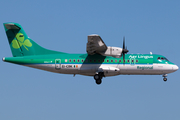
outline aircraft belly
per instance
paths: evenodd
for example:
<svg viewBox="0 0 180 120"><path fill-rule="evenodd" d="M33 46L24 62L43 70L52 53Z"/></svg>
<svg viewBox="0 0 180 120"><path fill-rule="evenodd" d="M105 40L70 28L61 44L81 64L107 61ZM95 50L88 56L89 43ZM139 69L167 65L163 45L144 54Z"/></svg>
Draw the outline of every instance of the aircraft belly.
<svg viewBox="0 0 180 120"><path fill-rule="evenodd" d="M53 72L59 73L58 72L55 68L55 64L29 64L27 65L23 65L25 66L34 68L43 70Z"/></svg>
<svg viewBox="0 0 180 120"><path fill-rule="evenodd" d="M27 64L25 65L24 63L24 66L30 67L34 68L48 71L57 73L68 74L80 74L81 72L87 74L85 75L90 75L95 74L95 70L96 66L95 68L96 65L87 65L82 67L82 70L81 67L83 65L79 64L78 65L66 64L60 64L62 65L58 68L56 68L55 64Z"/></svg>
<svg viewBox="0 0 180 120"><path fill-rule="evenodd" d="M125 64L127 65L119 65L120 71L121 74L132 75L130 74L135 75L138 74L136 75L145 74L152 74L153 70L153 65L129 65Z"/></svg>
<svg viewBox="0 0 180 120"><path fill-rule="evenodd" d="M137 65L126 65L128 64L122 65L124 64L117 66L117 64L79 64L75 65L69 64L61 64L60 68L57 69L55 65L56 64L27 64L23 66L26 66L35 68L52 72L66 74L78 74L90 76L94 76L96 73L97 72L101 72L100 69L100 68L105 69L101 71L104 72L105 76L113 76L122 74L125 75L158 75L165 74L173 72L173 65L165 64L157 64ZM111 68L117 68L118 70L119 71L114 71L109 69Z"/></svg>
<svg viewBox="0 0 180 120"><path fill-rule="evenodd" d="M119 75L120 73L118 67L117 69L117 64L112 65L110 64L111 65L105 64L89 64L83 65L83 63L79 70L81 72L78 74L84 75L93 76L97 73L100 72L104 72L104 75L107 76L112 76Z"/></svg>
<svg viewBox="0 0 180 120"><path fill-rule="evenodd" d="M57 69L55 66L55 64L31 64L27 65L23 65L26 66L34 68L48 71L57 73L68 74L78 74L78 69L66 69L62 68L62 65L61 67Z"/></svg>
<svg viewBox="0 0 180 120"><path fill-rule="evenodd" d="M172 67L174 65L164 64L154 64L150 65L146 64L148 65L121 65L118 67L122 70L120 72L121 74L134 75L158 75L165 74L173 72Z"/></svg>
<svg viewBox="0 0 180 120"><path fill-rule="evenodd" d="M175 71L176 70L173 70L174 65L168 64L154 64L154 69L158 72L159 72L163 74L171 73Z"/></svg>

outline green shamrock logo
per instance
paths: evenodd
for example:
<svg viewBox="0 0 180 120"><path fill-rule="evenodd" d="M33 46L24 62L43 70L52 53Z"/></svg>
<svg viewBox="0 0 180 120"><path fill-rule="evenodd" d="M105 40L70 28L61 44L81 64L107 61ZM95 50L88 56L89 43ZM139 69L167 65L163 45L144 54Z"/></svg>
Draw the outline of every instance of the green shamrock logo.
<svg viewBox="0 0 180 120"><path fill-rule="evenodd" d="M16 34L16 39L13 40L12 42L12 47L16 49L20 48L21 46L24 46L26 48L26 50L28 50L29 51L27 47L31 47L32 46L32 43L28 39L24 40L24 35L21 33ZM16 40L17 39L17 40Z"/></svg>

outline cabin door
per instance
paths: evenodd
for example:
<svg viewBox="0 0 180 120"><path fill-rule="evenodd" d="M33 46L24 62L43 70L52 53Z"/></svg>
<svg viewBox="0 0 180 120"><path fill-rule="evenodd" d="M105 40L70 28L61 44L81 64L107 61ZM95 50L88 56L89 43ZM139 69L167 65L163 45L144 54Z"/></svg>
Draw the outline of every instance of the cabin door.
<svg viewBox="0 0 180 120"><path fill-rule="evenodd" d="M61 59L55 59L55 69L61 69Z"/></svg>

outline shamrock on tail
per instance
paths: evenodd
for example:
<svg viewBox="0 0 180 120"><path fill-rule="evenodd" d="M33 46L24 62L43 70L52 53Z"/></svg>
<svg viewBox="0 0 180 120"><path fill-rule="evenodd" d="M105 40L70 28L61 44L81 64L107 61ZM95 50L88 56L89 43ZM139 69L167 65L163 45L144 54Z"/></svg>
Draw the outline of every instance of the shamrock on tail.
<svg viewBox="0 0 180 120"><path fill-rule="evenodd" d="M28 39L24 40L24 35L21 33L16 34L16 39L15 39L12 41L12 47L16 49L20 48L22 45L26 48L26 50L28 50L29 51L27 47L31 47L32 45L32 43ZM17 40L16 40L17 39Z"/></svg>

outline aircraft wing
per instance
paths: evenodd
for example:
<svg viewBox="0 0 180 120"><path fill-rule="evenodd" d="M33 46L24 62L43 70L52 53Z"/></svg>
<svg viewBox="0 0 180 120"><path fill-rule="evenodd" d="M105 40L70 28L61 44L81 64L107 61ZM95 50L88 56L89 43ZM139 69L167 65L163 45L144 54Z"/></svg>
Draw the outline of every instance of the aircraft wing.
<svg viewBox="0 0 180 120"><path fill-rule="evenodd" d="M94 55L92 54L104 52L107 50L107 46L106 45L99 35L89 35L88 38L88 42L86 48L86 50L89 55Z"/></svg>

